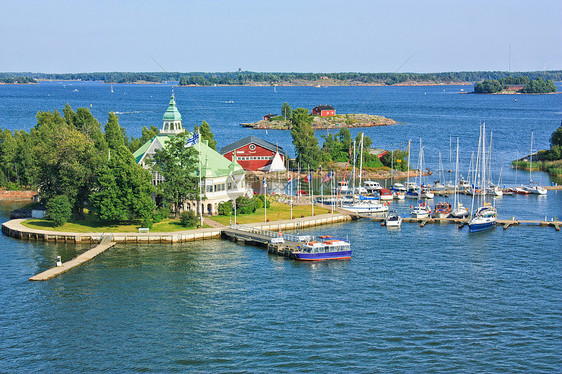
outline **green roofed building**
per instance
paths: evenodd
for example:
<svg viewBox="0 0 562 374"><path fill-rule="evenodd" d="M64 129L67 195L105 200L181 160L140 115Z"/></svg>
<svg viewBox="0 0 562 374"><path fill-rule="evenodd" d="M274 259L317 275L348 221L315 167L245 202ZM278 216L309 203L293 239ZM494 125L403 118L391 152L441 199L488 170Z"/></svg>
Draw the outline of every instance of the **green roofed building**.
<svg viewBox="0 0 562 374"><path fill-rule="evenodd" d="M205 214L216 215L218 211L218 204L229 200L234 202L237 197L247 194L248 190L245 183L245 172L235 159L231 161L207 145L207 141L203 141L192 146L198 149L201 167L201 190L202 194L201 211ZM157 150L162 149L170 138L185 131L182 125L181 115L177 109L175 99L172 95L169 105L163 117L163 124L159 134L139 148L134 154L137 163L148 169L150 164L149 160ZM155 186L164 180L159 173L152 172L153 178L152 182ZM197 211L197 201L189 201L184 208Z"/></svg>

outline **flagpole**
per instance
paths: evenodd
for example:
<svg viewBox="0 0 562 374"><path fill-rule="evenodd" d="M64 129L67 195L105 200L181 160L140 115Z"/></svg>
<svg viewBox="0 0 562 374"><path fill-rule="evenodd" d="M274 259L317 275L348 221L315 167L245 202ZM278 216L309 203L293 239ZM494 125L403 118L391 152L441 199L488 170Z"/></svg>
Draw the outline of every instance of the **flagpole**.
<svg viewBox="0 0 562 374"><path fill-rule="evenodd" d="M265 213L264 222L267 222L267 185L265 177L264 178L263 182L264 190L264 201Z"/></svg>
<svg viewBox="0 0 562 374"><path fill-rule="evenodd" d="M322 170L322 166L320 166L321 172L320 170L321 183L320 181L321 187L321 194L323 200L323 183Z"/></svg>
<svg viewBox="0 0 562 374"><path fill-rule="evenodd" d="M200 227L204 226L203 225L203 216L202 197L202 190L201 192L202 184L202 171L201 162L200 141L200 137L199 128L198 131L198 152L199 172L199 205L198 203L200 210Z"/></svg>

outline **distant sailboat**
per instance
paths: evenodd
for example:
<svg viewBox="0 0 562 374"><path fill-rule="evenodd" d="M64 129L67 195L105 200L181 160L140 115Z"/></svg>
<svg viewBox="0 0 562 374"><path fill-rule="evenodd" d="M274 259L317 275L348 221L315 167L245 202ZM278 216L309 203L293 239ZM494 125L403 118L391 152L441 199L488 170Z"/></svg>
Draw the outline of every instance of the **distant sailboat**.
<svg viewBox="0 0 562 374"><path fill-rule="evenodd" d="M460 203L458 194L457 190L458 184L458 171L459 149L459 138L457 138L456 162L455 173L455 179L454 198L453 209L450 215L454 218L464 218L468 216L470 211Z"/></svg>
<svg viewBox="0 0 562 374"><path fill-rule="evenodd" d="M529 179L529 185L524 187L525 190L532 194L542 195L546 195L547 194L547 190L534 182L533 183L532 176L532 171L533 149L533 132L531 132L531 153L529 157L530 164Z"/></svg>
<svg viewBox="0 0 562 374"><path fill-rule="evenodd" d="M111 93L114 93L113 85L111 83Z"/></svg>

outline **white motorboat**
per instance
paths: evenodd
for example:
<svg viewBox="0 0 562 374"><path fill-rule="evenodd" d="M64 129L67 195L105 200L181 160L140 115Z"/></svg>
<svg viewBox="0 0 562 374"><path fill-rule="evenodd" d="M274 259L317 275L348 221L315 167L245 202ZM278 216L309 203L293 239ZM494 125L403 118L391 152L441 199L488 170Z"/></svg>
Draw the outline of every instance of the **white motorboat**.
<svg viewBox="0 0 562 374"><path fill-rule="evenodd" d="M402 222L402 216L398 215L396 211L390 211L386 218L385 223L386 227L400 227Z"/></svg>
<svg viewBox="0 0 562 374"><path fill-rule="evenodd" d="M381 189L382 188L380 184L380 183L373 181L369 181L369 180L364 182L364 188L365 188L367 193L371 193L372 194Z"/></svg>
<svg viewBox="0 0 562 374"><path fill-rule="evenodd" d="M382 204L378 201L370 200L364 200L366 201L361 201L349 204L342 204L341 207L346 210L360 214L372 215L380 213L386 213L390 209L386 205Z"/></svg>

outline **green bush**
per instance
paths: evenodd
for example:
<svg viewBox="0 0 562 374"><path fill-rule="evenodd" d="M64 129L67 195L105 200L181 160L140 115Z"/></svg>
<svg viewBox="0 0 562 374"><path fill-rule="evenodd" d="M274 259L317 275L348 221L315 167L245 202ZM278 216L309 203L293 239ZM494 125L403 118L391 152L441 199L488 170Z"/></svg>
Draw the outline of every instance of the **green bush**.
<svg viewBox="0 0 562 374"><path fill-rule="evenodd" d="M266 200L264 195L257 195L253 197L256 205L256 209L259 209L264 207L264 203ZM267 208L271 207L270 206L270 204L268 200L267 202Z"/></svg>
<svg viewBox="0 0 562 374"><path fill-rule="evenodd" d="M187 228L195 227L198 223L198 218L194 211L190 210L186 211L185 211L180 214L180 221L181 225Z"/></svg>
<svg viewBox="0 0 562 374"><path fill-rule="evenodd" d="M218 214L221 215L226 216L230 215L233 211L233 206L232 201L225 201L227 202L219 203L218 208Z"/></svg>
<svg viewBox="0 0 562 374"><path fill-rule="evenodd" d="M236 201L237 213L240 214L249 214L255 212L256 208L254 199L251 199L245 196L239 196Z"/></svg>
<svg viewBox="0 0 562 374"><path fill-rule="evenodd" d="M148 218L144 218L142 222L142 228L147 228L152 229L153 225L153 221L150 219Z"/></svg>
<svg viewBox="0 0 562 374"><path fill-rule="evenodd" d="M170 209L166 207L161 207L157 209L153 217L153 221L154 223L158 223L162 221L164 219L169 217L170 215Z"/></svg>
<svg viewBox="0 0 562 374"><path fill-rule="evenodd" d="M65 223L71 218L72 214L72 208L70 203L66 195L59 195L47 202L46 206L47 212L47 219L52 220L55 228L61 226Z"/></svg>

